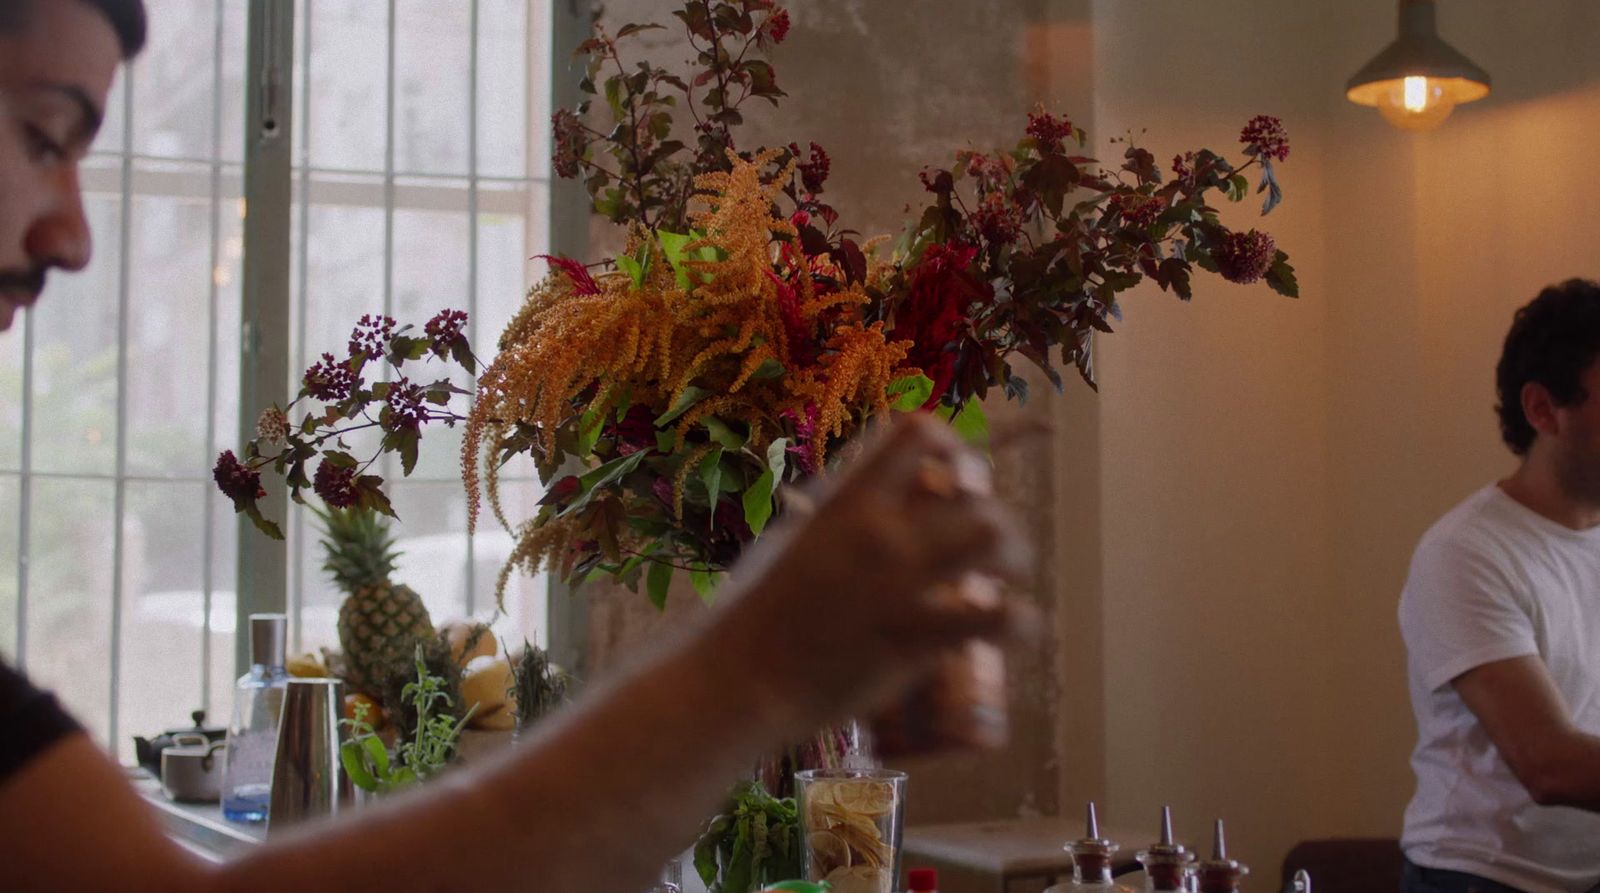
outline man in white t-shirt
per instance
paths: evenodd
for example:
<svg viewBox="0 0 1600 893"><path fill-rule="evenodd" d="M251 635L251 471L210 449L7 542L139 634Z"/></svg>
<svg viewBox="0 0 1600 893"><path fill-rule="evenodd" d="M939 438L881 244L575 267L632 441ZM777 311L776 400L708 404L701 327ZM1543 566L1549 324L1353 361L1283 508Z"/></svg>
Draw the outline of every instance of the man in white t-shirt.
<svg viewBox="0 0 1600 893"><path fill-rule="evenodd" d="M1574 279L1546 290L1516 314L1496 372L1502 437L1522 462L1512 475L1471 495L1430 529L1415 552L1399 611L1419 740L1412 758L1418 788L1406 812L1402 845L1408 858L1403 893L1578 893L1600 889L1600 361L1600 283Z"/></svg>

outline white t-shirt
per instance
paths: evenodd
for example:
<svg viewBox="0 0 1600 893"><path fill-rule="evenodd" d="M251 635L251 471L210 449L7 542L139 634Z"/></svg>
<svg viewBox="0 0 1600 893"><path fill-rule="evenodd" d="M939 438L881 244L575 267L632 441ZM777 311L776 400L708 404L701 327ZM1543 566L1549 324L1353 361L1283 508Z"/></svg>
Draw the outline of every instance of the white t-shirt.
<svg viewBox="0 0 1600 893"><path fill-rule="evenodd" d="M1402 845L1411 860L1426 867L1469 872L1534 893L1580 893L1600 882L1600 815L1568 807L1543 807L1534 803L1450 683L1462 673L1487 663L1530 654L1541 657L1579 729L1600 735L1600 528L1577 532L1531 511L1492 484L1469 497L1430 529L1415 552L1398 613L1407 650L1410 693L1420 737L1411 760L1418 788L1407 810Z"/></svg>

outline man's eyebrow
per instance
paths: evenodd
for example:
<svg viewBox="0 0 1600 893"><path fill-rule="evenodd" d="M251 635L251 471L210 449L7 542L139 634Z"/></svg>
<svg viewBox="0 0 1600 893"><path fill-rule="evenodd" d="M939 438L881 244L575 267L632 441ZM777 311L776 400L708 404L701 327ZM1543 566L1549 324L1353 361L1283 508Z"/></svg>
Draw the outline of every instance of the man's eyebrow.
<svg viewBox="0 0 1600 893"><path fill-rule="evenodd" d="M33 88L63 95L77 104L81 118L78 130L80 136L86 141L92 139L98 132L103 122L103 112L96 103L84 89L74 84L45 81L34 81L29 86Z"/></svg>

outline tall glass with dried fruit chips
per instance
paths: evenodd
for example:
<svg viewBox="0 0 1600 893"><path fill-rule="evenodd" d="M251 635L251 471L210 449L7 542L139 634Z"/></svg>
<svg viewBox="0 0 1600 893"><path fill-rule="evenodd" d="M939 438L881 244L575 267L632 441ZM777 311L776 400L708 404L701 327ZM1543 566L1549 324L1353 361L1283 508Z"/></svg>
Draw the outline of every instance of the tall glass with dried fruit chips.
<svg viewBox="0 0 1600 893"><path fill-rule="evenodd" d="M891 893L900 874L904 809L907 775L902 772L884 769L842 768L803 771L797 774L797 804L804 841L804 871L807 881L827 881L835 893Z"/></svg>

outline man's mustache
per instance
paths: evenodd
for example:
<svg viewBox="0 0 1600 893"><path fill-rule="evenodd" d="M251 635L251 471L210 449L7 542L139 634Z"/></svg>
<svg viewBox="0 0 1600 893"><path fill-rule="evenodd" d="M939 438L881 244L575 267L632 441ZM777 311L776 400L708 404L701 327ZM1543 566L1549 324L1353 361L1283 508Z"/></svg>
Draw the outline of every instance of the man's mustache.
<svg viewBox="0 0 1600 893"><path fill-rule="evenodd" d="M28 271L0 270L0 292L19 291L31 295L37 295L42 291L45 283L46 273L45 268L41 267Z"/></svg>

